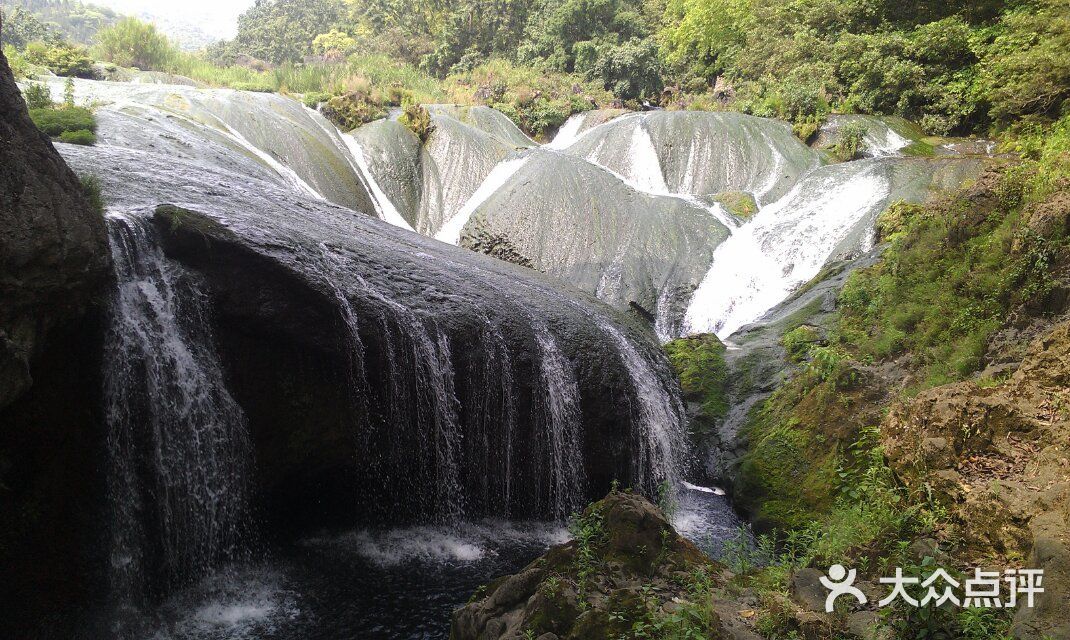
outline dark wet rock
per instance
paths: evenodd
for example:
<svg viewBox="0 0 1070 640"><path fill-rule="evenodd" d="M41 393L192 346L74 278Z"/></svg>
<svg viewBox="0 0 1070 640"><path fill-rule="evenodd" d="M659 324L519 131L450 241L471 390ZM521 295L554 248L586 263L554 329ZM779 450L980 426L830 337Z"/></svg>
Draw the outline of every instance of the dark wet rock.
<svg viewBox="0 0 1070 640"><path fill-rule="evenodd" d="M109 262L102 215L91 206L78 178L66 165L45 135L40 133L30 120L20 93L13 80L5 58L0 57L0 212L0 296L3 300L0 310L0 408L6 406L31 384L31 361L52 326L79 318L95 296L106 275Z"/></svg>
<svg viewBox="0 0 1070 640"><path fill-rule="evenodd" d="M0 515L0 611L0 637L29 637L26 630L49 610L86 596L92 590L89 566L98 526L93 516L99 487L99 326L95 304L107 279L109 260L102 216L90 203L78 179L49 142L32 124L4 57L0 53Z"/></svg>

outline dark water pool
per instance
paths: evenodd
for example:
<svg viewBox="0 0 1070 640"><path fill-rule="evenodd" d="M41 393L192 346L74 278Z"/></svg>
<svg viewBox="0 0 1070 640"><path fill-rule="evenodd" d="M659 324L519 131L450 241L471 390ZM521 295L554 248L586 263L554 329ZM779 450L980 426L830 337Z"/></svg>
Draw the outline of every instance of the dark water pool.
<svg viewBox="0 0 1070 640"><path fill-rule="evenodd" d="M443 527L426 526L385 530L365 530L307 539L279 554L267 565L230 569L173 598L147 621L146 637L156 640L238 640L447 639L451 611L466 602L475 589L497 576L517 571L552 545L567 540L566 528L556 523L483 521ZM676 527L714 557L719 554L722 541L738 535L740 523L724 497L700 489L683 490L675 520Z"/></svg>

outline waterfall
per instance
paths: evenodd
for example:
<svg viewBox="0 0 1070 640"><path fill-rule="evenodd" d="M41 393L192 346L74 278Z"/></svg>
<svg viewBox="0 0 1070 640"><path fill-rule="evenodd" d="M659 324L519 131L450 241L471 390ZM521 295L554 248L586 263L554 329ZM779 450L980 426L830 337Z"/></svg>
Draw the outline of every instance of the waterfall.
<svg viewBox="0 0 1070 640"><path fill-rule="evenodd" d="M736 230L715 252L709 272L695 292L684 319L685 333L713 332L724 339L747 323L752 322L784 299L797 287L817 275L835 248L860 221L882 208L890 193L889 179L881 172L882 166L869 160L843 165L833 165L814 172L778 201L764 208L747 224Z"/></svg>
<svg viewBox="0 0 1070 640"><path fill-rule="evenodd" d="M674 492L682 480L686 442L684 408L679 395L666 387L646 359L642 357L630 340L617 327L598 317L597 322L600 329L612 338L619 347L619 353L629 373L635 392L632 407L633 432L635 440L632 459L632 482L653 497L664 486Z"/></svg>
<svg viewBox="0 0 1070 640"><path fill-rule="evenodd" d="M204 298L195 277L166 259L155 243L153 227L134 216L110 214L107 222L116 280L105 347L104 374L109 457L108 496L113 514L111 537L111 574L115 593L124 603L133 604L201 577L221 563L245 558L251 543L249 495L252 452L244 414L227 391L217 355Z"/></svg>
<svg viewBox="0 0 1070 640"><path fill-rule="evenodd" d="M539 348L541 387L545 394L539 403L542 415L536 422L542 422L542 432L536 443L537 447L542 450L537 458L549 462L548 483L549 501L553 515L558 519L563 519L582 506L586 493L582 456L582 416L580 407L579 390L571 364L561 352L553 336L542 322L532 322L536 332L536 341Z"/></svg>
<svg viewBox="0 0 1070 640"><path fill-rule="evenodd" d="M355 170L363 179L366 183L376 207L376 213L379 218L391 224L411 231L415 231L412 225L403 217L377 181L368 161L365 150L358 140L350 134L344 132L341 136L350 157L355 164Z"/></svg>
<svg viewBox="0 0 1070 640"><path fill-rule="evenodd" d="M586 111L569 117L559 130L551 142L546 145L546 148L558 150L563 150L575 142L578 138L587 116Z"/></svg>

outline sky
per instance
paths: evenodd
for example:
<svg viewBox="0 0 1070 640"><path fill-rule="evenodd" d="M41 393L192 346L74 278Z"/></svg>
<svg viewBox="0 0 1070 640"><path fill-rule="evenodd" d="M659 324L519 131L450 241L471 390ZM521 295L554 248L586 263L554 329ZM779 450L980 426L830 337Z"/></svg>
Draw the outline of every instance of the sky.
<svg viewBox="0 0 1070 640"><path fill-rule="evenodd" d="M107 6L124 13L157 17L163 22L175 25L186 24L197 28L214 38L231 38L236 33L237 16L253 4L253 0L90 0L94 4Z"/></svg>

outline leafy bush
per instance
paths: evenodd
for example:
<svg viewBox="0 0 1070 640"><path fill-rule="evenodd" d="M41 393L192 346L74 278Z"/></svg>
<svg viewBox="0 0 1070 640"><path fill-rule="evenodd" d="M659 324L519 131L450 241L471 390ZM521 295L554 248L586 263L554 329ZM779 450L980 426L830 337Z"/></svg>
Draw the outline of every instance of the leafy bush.
<svg viewBox="0 0 1070 640"><path fill-rule="evenodd" d="M29 63L47 68L57 75L89 78L93 77L92 62L83 48L64 43L56 43L34 42L27 45L24 54L25 60Z"/></svg>
<svg viewBox="0 0 1070 640"><path fill-rule="evenodd" d="M144 70L168 71L177 53L175 48L166 37L157 31L155 26L141 21L135 18L125 18L115 25L99 31L97 38L96 52L102 59L124 67L134 67Z"/></svg>
<svg viewBox="0 0 1070 640"><path fill-rule="evenodd" d="M846 162L858 159L861 155L864 149L864 139L867 131L864 123L852 121L844 124L839 131L839 139L832 150L833 155L841 161Z"/></svg>
<svg viewBox="0 0 1070 640"><path fill-rule="evenodd" d="M800 362L808 356L811 348L820 342L820 336L815 328L803 325L785 333L782 337L781 342L788 354L789 359L794 362Z"/></svg>
<svg viewBox="0 0 1070 640"><path fill-rule="evenodd" d="M60 136L65 132L74 132L84 130L95 132L97 126L95 118L90 110L85 108L64 106L59 108L39 108L30 110L30 117L39 130L52 137Z"/></svg>
<svg viewBox="0 0 1070 640"><path fill-rule="evenodd" d="M434 129L434 122L429 112L422 105L416 104L412 104L405 107L404 112L400 119L401 123L410 129L422 142L426 142L428 138Z"/></svg>
<svg viewBox="0 0 1070 640"><path fill-rule="evenodd" d="M58 140L65 143L88 146L96 144L96 136L94 132L84 129L72 131L64 131L59 135Z"/></svg>
<svg viewBox="0 0 1070 640"><path fill-rule="evenodd" d="M27 84L23 93L28 109L32 110L37 109L47 109L52 107L53 103L50 90L45 83L32 82Z"/></svg>

